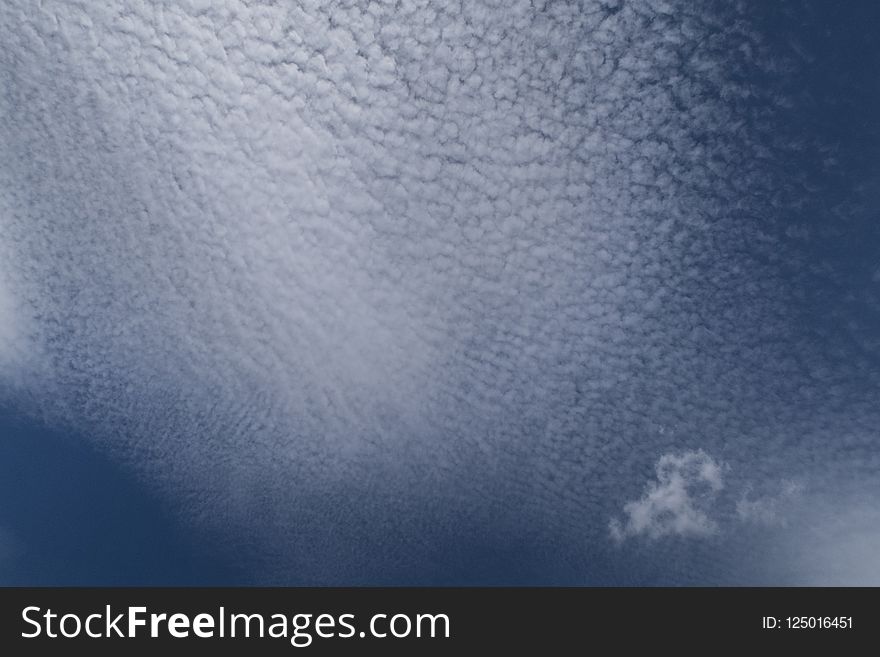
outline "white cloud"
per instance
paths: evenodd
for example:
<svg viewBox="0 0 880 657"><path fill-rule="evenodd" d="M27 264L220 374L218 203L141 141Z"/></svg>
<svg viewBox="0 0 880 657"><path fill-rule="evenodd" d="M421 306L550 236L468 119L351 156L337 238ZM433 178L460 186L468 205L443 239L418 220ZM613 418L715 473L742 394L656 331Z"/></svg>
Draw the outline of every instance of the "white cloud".
<svg viewBox="0 0 880 657"><path fill-rule="evenodd" d="M724 475L732 469L701 450L662 455L656 463L656 480L647 483L643 497L623 505L624 519L614 518L609 523L611 537L619 543L629 538L642 536L653 539L671 535L705 537L730 529L737 522L768 528L787 526L790 518L801 512L805 485L787 478L774 484L734 479L733 492ZM743 490L734 506L731 499L738 489ZM724 489L729 501L722 500L719 494ZM761 489L762 494L755 494L756 487Z"/></svg>
<svg viewBox="0 0 880 657"><path fill-rule="evenodd" d="M738 501L736 505L736 515L740 521L768 526L777 525L785 526L788 521L788 514L792 511L795 504L801 497L805 487L801 484L790 480L784 480L781 484L777 493L754 497L751 496L751 491L747 490Z"/></svg>
<svg viewBox="0 0 880 657"><path fill-rule="evenodd" d="M644 535L652 540L670 535L687 536L708 536L718 531L718 524L711 516L711 509L717 493L723 489L723 466L701 450L663 455L656 464L656 481L649 482L641 499L626 503L623 509L626 516L624 520L613 519L610 524L611 536L619 542L627 538Z"/></svg>

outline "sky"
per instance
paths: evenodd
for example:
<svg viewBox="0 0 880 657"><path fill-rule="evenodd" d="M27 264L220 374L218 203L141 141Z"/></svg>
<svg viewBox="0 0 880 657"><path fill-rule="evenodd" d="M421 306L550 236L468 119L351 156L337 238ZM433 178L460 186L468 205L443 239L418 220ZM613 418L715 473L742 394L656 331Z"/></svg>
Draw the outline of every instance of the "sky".
<svg viewBox="0 0 880 657"><path fill-rule="evenodd" d="M880 119L880 46L873 35L880 11L874 2L687 3L673 0L556 2L158 1L5 1L0 17L0 584L233 584L880 585L880 404Z"/></svg>

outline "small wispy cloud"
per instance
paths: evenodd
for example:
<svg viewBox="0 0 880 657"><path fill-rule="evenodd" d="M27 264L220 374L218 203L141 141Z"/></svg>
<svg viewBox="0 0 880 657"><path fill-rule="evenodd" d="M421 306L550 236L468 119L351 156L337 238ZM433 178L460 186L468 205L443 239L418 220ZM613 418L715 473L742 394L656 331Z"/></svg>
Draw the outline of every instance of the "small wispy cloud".
<svg viewBox="0 0 880 657"><path fill-rule="evenodd" d="M701 536L713 534L718 530L717 522L710 517L711 507L718 492L723 489L723 465L701 450L661 456L656 465L656 481L649 482L642 498L624 504L625 519L612 519L610 525L611 536L619 543L629 537L644 535L652 539L670 535Z"/></svg>
<svg viewBox="0 0 880 657"><path fill-rule="evenodd" d="M737 503L736 508L736 514L738 519L743 522L751 523L768 526L777 525L783 526L787 524L787 518L794 504L800 497L803 491L803 485L790 480L784 480L781 484L781 490L776 494L754 497L750 496L751 491L746 491Z"/></svg>
<svg viewBox="0 0 880 657"><path fill-rule="evenodd" d="M624 518L613 518L609 524L611 536L618 544L629 538L642 536L652 539L675 535L680 536L706 537L720 532L724 524L743 523L767 527L786 526L804 492L804 484L788 479L782 480L766 494L755 494L755 486L749 482L733 508L729 505L733 494L726 495L727 503L720 499L719 493L725 488L724 473L730 470L729 466L717 460L702 450L666 454L660 457L655 466L656 480L648 482L643 495L640 499L627 502L623 507Z"/></svg>

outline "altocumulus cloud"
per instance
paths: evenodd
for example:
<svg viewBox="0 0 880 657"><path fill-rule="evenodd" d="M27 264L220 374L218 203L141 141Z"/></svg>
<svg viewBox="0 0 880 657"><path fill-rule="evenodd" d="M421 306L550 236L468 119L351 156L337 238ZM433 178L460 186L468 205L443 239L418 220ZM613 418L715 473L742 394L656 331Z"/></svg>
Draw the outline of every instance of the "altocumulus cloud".
<svg viewBox="0 0 880 657"><path fill-rule="evenodd" d="M760 21L746 5L645 2L259 2L6 0L0 7L0 299L0 354L17 365L0 371L2 401L84 435L152 483L194 533L204 532L267 581L325 583L430 582L435 575L472 582L480 555L514 554L499 577L572 583L633 581L671 560L660 543L639 569L608 548L608 519L645 484L637 476L661 454L672 454L617 527L621 535L713 528L703 504L721 483L720 461L678 451L685 436L706 436L698 448L729 464L719 496L753 482L808 475L816 490L835 490L842 479L867 486L877 472L876 344L866 322L876 294L809 296L827 281L847 290L876 270L815 253L834 240L803 217L834 227L865 214L869 195L838 185L841 198L829 205L816 179L869 183L841 173L840 132L825 141L808 115L815 97L798 90L812 47ZM719 559L677 565L676 582L705 581ZM822 20L773 4L784 26ZM725 545L734 574L751 548Z"/></svg>
<svg viewBox="0 0 880 657"><path fill-rule="evenodd" d="M28 359L28 353L34 346L28 343L27 334L22 325L22 315L14 308L15 298L5 284L2 268L0 268L0 368L4 373L4 382L15 381L19 369ZM8 262L8 258L4 260Z"/></svg>

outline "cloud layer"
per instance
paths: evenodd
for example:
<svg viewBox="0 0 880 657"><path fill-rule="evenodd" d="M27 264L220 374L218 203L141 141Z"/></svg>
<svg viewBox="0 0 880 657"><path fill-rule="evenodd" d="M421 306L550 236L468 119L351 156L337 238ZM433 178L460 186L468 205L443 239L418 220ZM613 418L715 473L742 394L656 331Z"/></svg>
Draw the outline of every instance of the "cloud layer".
<svg viewBox="0 0 880 657"><path fill-rule="evenodd" d="M16 333L3 322L3 344L29 345L17 369L2 371L3 397L43 418L79 431L152 482L190 526L212 533L272 582L426 581L439 559L454 571L477 551L524 544L539 579L557 577L558 548L589 551L567 563L564 581L618 581L631 567L603 553L609 516L641 490L641 472L669 449L706 450L755 482L806 473L831 490L841 475L860 481L876 472L876 367L863 325L845 339L807 328L802 270L823 278L789 213L818 195L793 161L818 159L819 147L792 126L793 84L804 61L744 9L673 2L478 2L438 7L428 2L75 2L8 0L0 9L0 181L3 270ZM695 451L664 462L655 485L627 509L619 534L711 530L693 486L713 489L712 460Z"/></svg>

